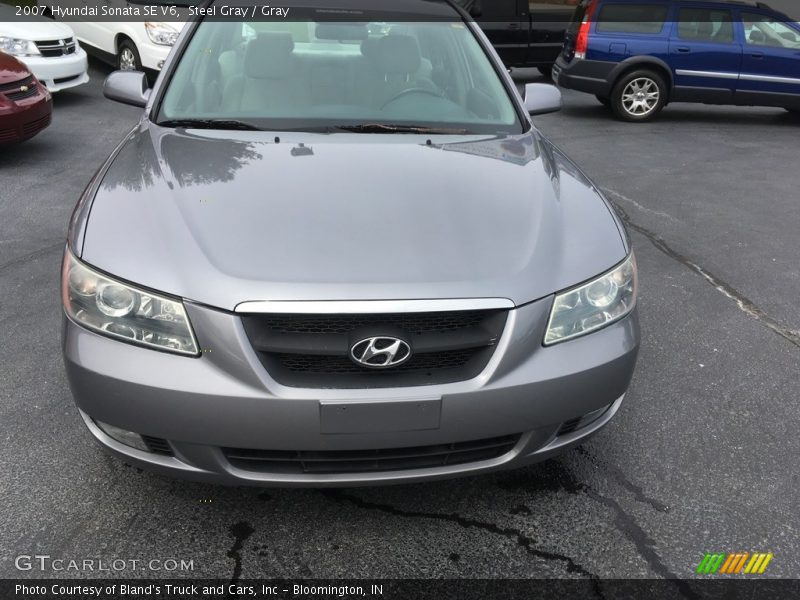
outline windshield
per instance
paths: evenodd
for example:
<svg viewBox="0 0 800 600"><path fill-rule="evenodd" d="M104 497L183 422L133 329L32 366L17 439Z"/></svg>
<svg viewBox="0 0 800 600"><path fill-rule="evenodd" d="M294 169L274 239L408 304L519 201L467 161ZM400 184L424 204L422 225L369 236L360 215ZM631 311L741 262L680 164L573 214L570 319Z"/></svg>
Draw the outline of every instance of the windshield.
<svg viewBox="0 0 800 600"><path fill-rule="evenodd" d="M498 133L519 133L524 130L507 92L482 47L467 26L462 22L403 23L285 22L234 22L202 21L183 54L164 95L157 121L162 125L189 126L193 120L212 127L215 120L227 121L222 128L245 128L279 130L387 132Z"/></svg>

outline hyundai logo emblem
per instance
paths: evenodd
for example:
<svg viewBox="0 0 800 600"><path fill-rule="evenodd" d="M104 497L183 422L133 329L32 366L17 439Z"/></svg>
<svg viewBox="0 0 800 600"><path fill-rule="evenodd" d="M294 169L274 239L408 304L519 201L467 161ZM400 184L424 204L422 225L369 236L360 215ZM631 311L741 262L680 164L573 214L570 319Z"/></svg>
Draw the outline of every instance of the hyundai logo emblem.
<svg viewBox="0 0 800 600"><path fill-rule="evenodd" d="M386 336L377 336L363 339L355 343L350 350L350 357L355 363L368 368L387 368L394 367L406 362L412 355L410 345L402 339Z"/></svg>

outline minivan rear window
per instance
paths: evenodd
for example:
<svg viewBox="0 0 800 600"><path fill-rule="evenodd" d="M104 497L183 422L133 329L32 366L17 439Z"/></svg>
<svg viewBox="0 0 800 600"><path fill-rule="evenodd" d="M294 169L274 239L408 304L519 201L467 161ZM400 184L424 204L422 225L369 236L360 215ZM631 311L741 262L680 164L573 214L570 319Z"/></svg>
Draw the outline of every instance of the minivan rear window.
<svg viewBox="0 0 800 600"><path fill-rule="evenodd" d="M608 33L624 33L655 34L661 32L668 14L669 6L665 4L629 4L605 4L598 15L596 31Z"/></svg>

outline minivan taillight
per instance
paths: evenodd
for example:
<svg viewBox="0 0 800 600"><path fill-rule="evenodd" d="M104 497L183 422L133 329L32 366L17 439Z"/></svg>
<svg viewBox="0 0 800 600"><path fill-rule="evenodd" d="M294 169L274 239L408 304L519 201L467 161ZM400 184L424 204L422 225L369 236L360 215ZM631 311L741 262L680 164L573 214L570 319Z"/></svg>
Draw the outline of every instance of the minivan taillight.
<svg viewBox="0 0 800 600"><path fill-rule="evenodd" d="M590 0L587 7L576 38L575 55L575 59L585 59L588 48L589 37L589 33L597 3L596 0Z"/></svg>

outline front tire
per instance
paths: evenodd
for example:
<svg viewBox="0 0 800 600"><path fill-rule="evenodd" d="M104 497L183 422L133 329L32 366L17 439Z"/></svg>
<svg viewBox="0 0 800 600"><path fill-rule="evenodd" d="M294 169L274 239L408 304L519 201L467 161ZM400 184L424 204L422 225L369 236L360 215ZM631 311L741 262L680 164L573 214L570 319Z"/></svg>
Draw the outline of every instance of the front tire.
<svg viewBox="0 0 800 600"><path fill-rule="evenodd" d="M121 41L117 56L117 66L119 70L136 71L142 71L142 65L139 53L135 45L132 41L126 39Z"/></svg>
<svg viewBox="0 0 800 600"><path fill-rule="evenodd" d="M650 70L637 70L625 75L615 84L610 99L612 110L617 118L629 122L643 122L650 121L658 115L666 104L667 96L667 86L662 76Z"/></svg>

